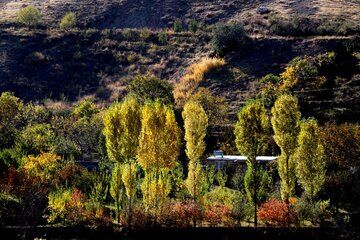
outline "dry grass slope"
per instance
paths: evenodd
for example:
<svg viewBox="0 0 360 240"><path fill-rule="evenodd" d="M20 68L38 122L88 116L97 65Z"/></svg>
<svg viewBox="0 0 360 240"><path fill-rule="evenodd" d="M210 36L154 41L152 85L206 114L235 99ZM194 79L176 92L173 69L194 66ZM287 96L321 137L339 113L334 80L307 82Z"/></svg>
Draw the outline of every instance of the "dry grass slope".
<svg viewBox="0 0 360 240"><path fill-rule="evenodd" d="M251 1L243 0L205 0L201 1L185 0L79 0L29 0L25 1L17 0L0 0L0 18L4 21L15 20L17 12L22 8L29 5L33 5L42 11L45 23L57 26L60 18L67 12L71 11L75 12L78 17L80 23L87 27L116 28L123 28L127 27L136 28L148 27L153 28L160 28L172 26L173 21L178 18L187 24L192 18L206 24L211 24L221 21L236 20L245 22L257 32L262 26L268 25L268 15L261 15L256 13L257 6L266 6L271 10L271 14L275 14L285 18L289 18L293 16L305 16L311 19L321 19L328 21L346 20L349 24L359 26L360 20L360 1L354 0L304 0L300 1L296 0L255 0Z"/></svg>

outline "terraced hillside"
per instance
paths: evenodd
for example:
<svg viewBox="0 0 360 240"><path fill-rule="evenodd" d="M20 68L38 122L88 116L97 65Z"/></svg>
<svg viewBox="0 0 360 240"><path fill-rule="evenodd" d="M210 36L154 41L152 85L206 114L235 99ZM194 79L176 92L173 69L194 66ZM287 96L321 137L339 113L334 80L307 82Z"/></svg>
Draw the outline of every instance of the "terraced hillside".
<svg viewBox="0 0 360 240"><path fill-rule="evenodd" d="M267 14L261 15L256 13L256 9L260 6L264 6L269 8L271 14L281 17L288 18L295 16L305 16L311 19L320 19L327 22L340 21L346 20L346 24L358 28L360 21L360 2L356 0L304 0L300 1L294 0L256 0L252 1L242 0L166 0L59 0L0 0L0 19L8 21L14 20L19 9L28 5L33 5L40 9L43 14L44 18L46 24L57 25L58 21L66 12L71 11L75 12L82 25L86 27L115 28L141 28L145 27L154 28L160 28L172 26L173 20L179 18L185 23L193 19L206 24L212 24L221 21L235 20L240 21L245 21L249 26L255 30L268 27L269 23Z"/></svg>
<svg viewBox="0 0 360 240"><path fill-rule="evenodd" d="M289 0L230 0L226 1L216 0L100 0L44 0L40 1L0 0L0 91L12 91L22 99L41 101L48 98L75 101L85 96L91 96L100 101L111 101L124 95L126 86L134 75L150 73L174 83L183 76L188 66L202 57L213 55L210 44L212 33L208 27L219 22L234 20L243 24L250 37L250 41L246 45L225 56L226 66L218 73L208 76L202 85L209 88L214 94L225 97L230 106L229 113L232 119L243 102L259 93L259 79L269 73L279 74L290 60L297 56L314 55L330 51L344 53L345 43L360 33L360 2L356 0L305 0L301 1ZM304 101L309 102L304 107L309 109L313 108L329 117L333 109L344 116L355 116L359 108L359 65L348 62L338 68L346 69L343 74L336 73L333 77L341 79L326 98L317 97L318 93L304 95ZM26 29L15 23L18 10L29 5L35 5L42 13L42 27L35 29ZM69 31L58 30L59 19L68 11L76 12L78 20L78 29ZM180 33L166 31L166 41L161 41L160 36L166 27L171 28L175 19L181 19L186 30ZM188 22L195 19L202 25L201 31L195 34L186 31ZM265 14L256 13L259 6L265 6L270 12Z"/></svg>

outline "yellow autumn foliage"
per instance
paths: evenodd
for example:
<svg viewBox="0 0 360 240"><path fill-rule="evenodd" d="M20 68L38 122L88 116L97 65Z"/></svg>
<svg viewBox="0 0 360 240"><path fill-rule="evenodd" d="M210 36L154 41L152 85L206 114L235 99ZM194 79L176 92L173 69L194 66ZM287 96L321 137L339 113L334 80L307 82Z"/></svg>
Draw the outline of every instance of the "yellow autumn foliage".
<svg viewBox="0 0 360 240"><path fill-rule="evenodd" d="M23 167L25 171L34 176L38 177L44 181L47 181L51 179L58 166L61 159L58 155L51 153L43 153L37 156L29 156L25 158Z"/></svg>
<svg viewBox="0 0 360 240"><path fill-rule="evenodd" d="M144 170L165 168L170 169L174 167L176 163L176 160L179 154L180 134L180 130L176 121L174 111L169 107L159 102L147 102L142 110L141 117L141 130L139 139L138 160L139 164Z"/></svg>
<svg viewBox="0 0 360 240"><path fill-rule="evenodd" d="M204 57L198 62L191 65L187 70L187 74L183 76L179 83L175 87L174 92L174 96L176 103L178 107L182 107L193 94L197 89L199 85L204 79L206 74L210 73L210 72L223 66L226 64L225 60L221 58L214 58Z"/></svg>

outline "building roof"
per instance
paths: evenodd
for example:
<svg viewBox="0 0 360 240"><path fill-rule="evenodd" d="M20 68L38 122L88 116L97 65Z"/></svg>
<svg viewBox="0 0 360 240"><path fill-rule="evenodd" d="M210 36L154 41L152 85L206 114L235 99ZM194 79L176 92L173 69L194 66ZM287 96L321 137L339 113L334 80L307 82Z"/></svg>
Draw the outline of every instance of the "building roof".
<svg viewBox="0 0 360 240"><path fill-rule="evenodd" d="M207 160L212 161L224 161L241 162L246 162L247 158L246 156L230 155L225 155L221 156L217 155L218 156L212 156L207 158ZM256 159L257 161L268 162L277 160L279 158L276 156L260 156L256 157Z"/></svg>

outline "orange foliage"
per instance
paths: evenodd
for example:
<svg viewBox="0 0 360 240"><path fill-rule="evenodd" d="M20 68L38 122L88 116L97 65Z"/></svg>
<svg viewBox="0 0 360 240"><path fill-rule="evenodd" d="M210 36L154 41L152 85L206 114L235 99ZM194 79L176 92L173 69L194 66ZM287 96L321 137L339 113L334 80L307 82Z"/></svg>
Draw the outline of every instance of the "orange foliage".
<svg viewBox="0 0 360 240"><path fill-rule="evenodd" d="M274 199L271 199L265 203L259 208L258 213L258 218L263 221L266 225L281 226L289 226L296 223L297 221L297 216L295 212L291 209L291 205L287 206L285 202ZM293 198L291 201L294 202Z"/></svg>
<svg viewBox="0 0 360 240"><path fill-rule="evenodd" d="M228 206L220 204L215 204L207 206L206 205L205 212L205 220L211 227L220 226L232 226L232 225L235 221L231 218L232 213L231 209Z"/></svg>

